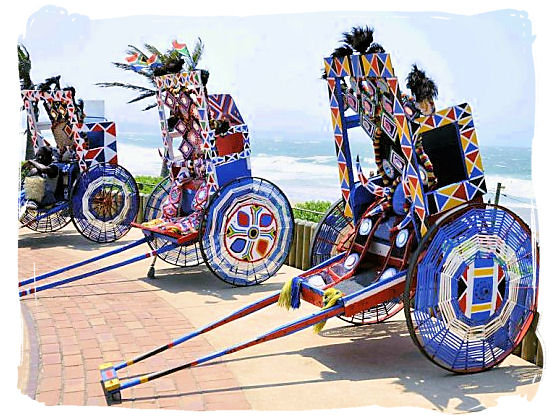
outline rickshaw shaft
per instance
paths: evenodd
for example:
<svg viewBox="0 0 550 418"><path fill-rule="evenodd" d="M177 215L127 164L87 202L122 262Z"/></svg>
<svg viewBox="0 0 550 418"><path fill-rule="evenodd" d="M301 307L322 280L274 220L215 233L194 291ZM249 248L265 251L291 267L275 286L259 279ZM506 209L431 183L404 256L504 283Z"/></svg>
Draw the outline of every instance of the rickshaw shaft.
<svg viewBox="0 0 550 418"><path fill-rule="evenodd" d="M148 238L142 238L122 247L114 250L109 251L100 255L77 263L55 270L48 272L38 276L21 281L18 285L19 287L54 276L67 271L71 270L116 254L127 250L142 244L150 240Z"/></svg>
<svg viewBox="0 0 550 418"><path fill-rule="evenodd" d="M44 290L55 287L72 282L98 274L118 268L150 257L162 253L169 251L177 247L179 245L174 243L175 244L170 244L157 250L152 251L112 265L65 279L50 283L45 285L32 288L18 292L20 297L32 294Z"/></svg>
<svg viewBox="0 0 550 418"><path fill-rule="evenodd" d="M331 317L338 315L343 314L344 308L342 304L337 305L310 315L291 323L287 324L240 344L212 353L176 367L134 378L121 383L118 391L157 379L184 369L190 368L204 363L219 357L236 352L255 345L289 335L318 323L326 320Z"/></svg>
<svg viewBox="0 0 550 418"><path fill-rule="evenodd" d="M114 370L119 370L133 364L146 359L152 356L174 347L199 335L203 334L223 325L258 311L277 302L280 292L267 297L257 302L248 305L243 308L228 315L219 320L205 326L193 332L176 339L169 343L154 349L125 362L122 362L114 366Z"/></svg>

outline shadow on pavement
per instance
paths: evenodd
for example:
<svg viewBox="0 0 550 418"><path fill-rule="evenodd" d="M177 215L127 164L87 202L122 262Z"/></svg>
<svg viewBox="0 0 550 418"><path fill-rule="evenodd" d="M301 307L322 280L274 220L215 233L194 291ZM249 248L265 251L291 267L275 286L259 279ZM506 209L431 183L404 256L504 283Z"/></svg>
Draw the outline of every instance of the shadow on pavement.
<svg viewBox="0 0 550 418"><path fill-rule="evenodd" d="M187 292L214 297L219 300L232 301L237 300L236 296L249 295L259 291L279 291L282 285L276 282L265 282L257 286L241 287L235 287L216 278L206 266L187 267L183 268L179 267L160 270L161 274L157 273L155 279L146 278L146 266L144 266L143 274L131 279L122 280L118 277L113 279L111 283L116 285L127 282L142 281L152 286L153 289L146 288L138 291L121 290L91 291L91 286L98 285L104 287L109 284L108 273L99 273L100 280L94 281L95 275L79 281L57 287L58 290L71 289L70 297L82 297L104 295L156 292L161 290L176 294ZM47 290L43 293L35 294L22 298L22 300L31 299L36 297L45 299L66 298L66 294L49 295ZM52 278L57 280L69 277L76 273L68 272ZM204 304L214 304L218 301L205 301ZM51 281L37 282L41 285ZM86 270L90 271L98 266L94 266ZM80 288L83 292L75 292Z"/></svg>
<svg viewBox="0 0 550 418"><path fill-rule="evenodd" d="M235 296L248 295L256 293L259 291L279 291L283 285L279 282L275 282L268 280L258 285L245 287L235 287L219 279L204 265L191 267L181 267L157 270L156 279L142 279L147 283L164 291L175 294L183 292L191 292L203 295L209 295L222 300L236 300ZM205 303L215 303L206 301Z"/></svg>
<svg viewBox="0 0 550 418"><path fill-rule="evenodd" d="M455 409L464 412L472 412L486 409L489 405L485 405L474 396L499 393L503 394L512 393L520 386L540 381L542 369L534 365L519 365L498 366L486 372L468 375L458 375L452 374L436 366L423 357L410 338L405 321L392 321L381 324L361 327L349 326L327 329L319 335L325 338L352 338L350 342L338 343L276 354L260 355L232 359L204 364L228 363L281 355L298 355L314 359L330 369L321 373L321 378L297 381L224 388L183 393L175 395L123 399L123 402L136 400L153 399L240 390L247 390L331 381L360 381L384 379L394 379L392 384L402 387L397 392L408 392L420 395L430 402L435 408L442 411L449 408L452 400ZM407 406L404 402L396 399L395 406ZM370 399L366 404L376 403L376 399ZM289 369L289 380L294 377ZM491 397L491 402L495 402L495 398Z"/></svg>
<svg viewBox="0 0 550 418"><path fill-rule="evenodd" d="M18 242L18 247L34 249L61 247L65 249L75 249L84 251L109 250L110 248L120 246L129 243L131 239L125 236L114 242L100 244L87 239L75 230L71 228L66 230L61 230L50 233L28 232L19 235Z"/></svg>

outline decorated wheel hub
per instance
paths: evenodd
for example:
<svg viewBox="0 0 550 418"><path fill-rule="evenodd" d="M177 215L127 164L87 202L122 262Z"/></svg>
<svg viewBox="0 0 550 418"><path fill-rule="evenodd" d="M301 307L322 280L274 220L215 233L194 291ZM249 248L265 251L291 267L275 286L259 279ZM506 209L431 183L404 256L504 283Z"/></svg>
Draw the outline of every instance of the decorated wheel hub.
<svg viewBox="0 0 550 418"><path fill-rule="evenodd" d="M508 320L517 301L520 274L517 266L518 260L514 251L500 237L492 236L481 237L475 236L465 240L462 244L452 249L446 259L440 276L438 305L450 330L463 337L474 337L478 335L491 335L500 325Z"/></svg>
<svg viewBox="0 0 550 418"><path fill-rule="evenodd" d="M228 217L225 238L225 246L230 256L240 261L255 262L267 257L273 249L277 235L277 224L273 212L267 207L263 205L255 203L246 203L234 209Z"/></svg>
<svg viewBox="0 0 550 418"><path fill-rule="evenodd" d="M127 198L125 188L125 186L120 179L114 178L109 179L109 183L105 183L105 179L100 177L91 182L89 186L84 193L83 200L83 216L91 222L95 222L99 221L104 222L119 222L126 217L130 205L125 203Z"/></svg>
<svg viewBox="0 0 550 418"><path fill-rule="evenodd" d="M96 216L98 218L107 221L115 218L121 211L123 204L123 193L122 188L118 185L113 185L112 187L99 189L95 190L90 199L90 207Z"/></svg>
<svg viewBox="0 0 550 418"><path fill-rule="evenodd" d="M488 319L492 315L501 307L505 296L506 285L504 268L493 258L477 258L465 268L459 278L455 283L459 307L461 312L468 318L474 321L479 320L483 321Z"/></svg>
<svg viewBox="0 0 550 418"><path fill-rule="evenodd" d="M130 230L132 222L137 215L139 207L139 194L137 184L129 172L119 165L95 164L79 176L72 191L71 204L72 219L78 231L87 238L96 242L112 242L124 235Z"/></svg>

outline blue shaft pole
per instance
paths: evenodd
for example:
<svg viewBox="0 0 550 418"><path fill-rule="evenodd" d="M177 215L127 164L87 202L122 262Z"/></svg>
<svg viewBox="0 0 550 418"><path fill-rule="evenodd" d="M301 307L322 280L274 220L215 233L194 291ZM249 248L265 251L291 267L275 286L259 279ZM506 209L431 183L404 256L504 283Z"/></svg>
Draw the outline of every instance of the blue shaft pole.
<svg viewBox="0 0 550 418"><path fill-rule="evenodd" d="M136 363L159 353L176 346L197 336L203 334L220 326L258 311L277 302L280 292L278 292L248 305L224 317L219 320L202 327L190 333L176 339L167 344L158 347L127 361L119 363L114 366L114 370L119 370L128 366Z"/></svg>
<svg viewBox="0 0 550 418"><path fill-rule="evenodd" d="M110 266L105 267L89 272L85 273L65 279L64 279L41 286L36 287L25 290L19 292L19 296L21 297L41 291L85 278L108 271L151 257L171 250L179 245L174 243L148 253L134 257L128 260L120 262Z"/></svg>
<svg viewBox="0 0 550 418"><path fill-rule="evenodd" d="M255 338L219 351L212 353L176 367L130 379L121 383L118 391L165 376L181 370L199 365L224 355L230 354L258 344L289 335L344 312L344 308L342 304L338 304L330 308L323 310L282 326L259 336Z"/></svg>
<svg viewBox="0 0 550 418"><path fill-rule="evenodd" d="M34 278L30 278L19 282L19 287L54 276L59 274L82 266L108 257L127 250L147 242L150 239L146 237L126 245L114 250L109 251L100 255L77 263L55 270L45 273Z"/></svg>

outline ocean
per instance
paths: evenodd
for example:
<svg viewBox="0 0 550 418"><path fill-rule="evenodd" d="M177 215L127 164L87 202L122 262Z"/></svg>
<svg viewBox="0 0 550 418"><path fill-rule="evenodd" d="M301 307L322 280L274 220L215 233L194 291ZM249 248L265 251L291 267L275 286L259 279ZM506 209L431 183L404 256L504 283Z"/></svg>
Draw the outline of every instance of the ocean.
<svg viewBox="0 0 550 418"><path fill-rule="evenodd" d="M313 199L330 200L337 199L339 195L338 178L334 145L330 136L315 139L272 137L265 135L251 133L252 159L253 175L266 178L278 184L293 201L300 201ZM485 146L480 144L482 159L487 178L488 188L494 192L499 181L505 186L502 193L518 199L518 203L530 204L533 194L531 188L531 147L505 147ZM159 133L124 133L119 131L117 142L120 163L135 174L156 175L160 172L161 161L156 148L163 148ZM359 153L364 171L375 167L372 147L365 136L354 135L349 139L354 158Z"/></svg>
<svg viewBox="0 0 550 418"><path fill-rule="evenodd" d="M317 138L299 138L277 134L265 134L251 132L252 159L252 175L268 179L278 185L293 203L309 200L323 200L334 201L340 198L339 182L333 141L329 132ZM517 212L521 217L530 223L531 209L534 205L534 195L531 182L531 147L508 147L486 146L480 144L483 165L485 170L488 192L485 199L494 202L497 183L501 183L503 187L500 199L501 204ZM160 133L144 132L130 132L119 129L117 140L119 163L135 175L159 175L161 167L161 160L157 149L162 148ZM372 146L365 135L353 132L349 137L354 159L359 153L363 169L366 173L375 167Z"/></svg>

